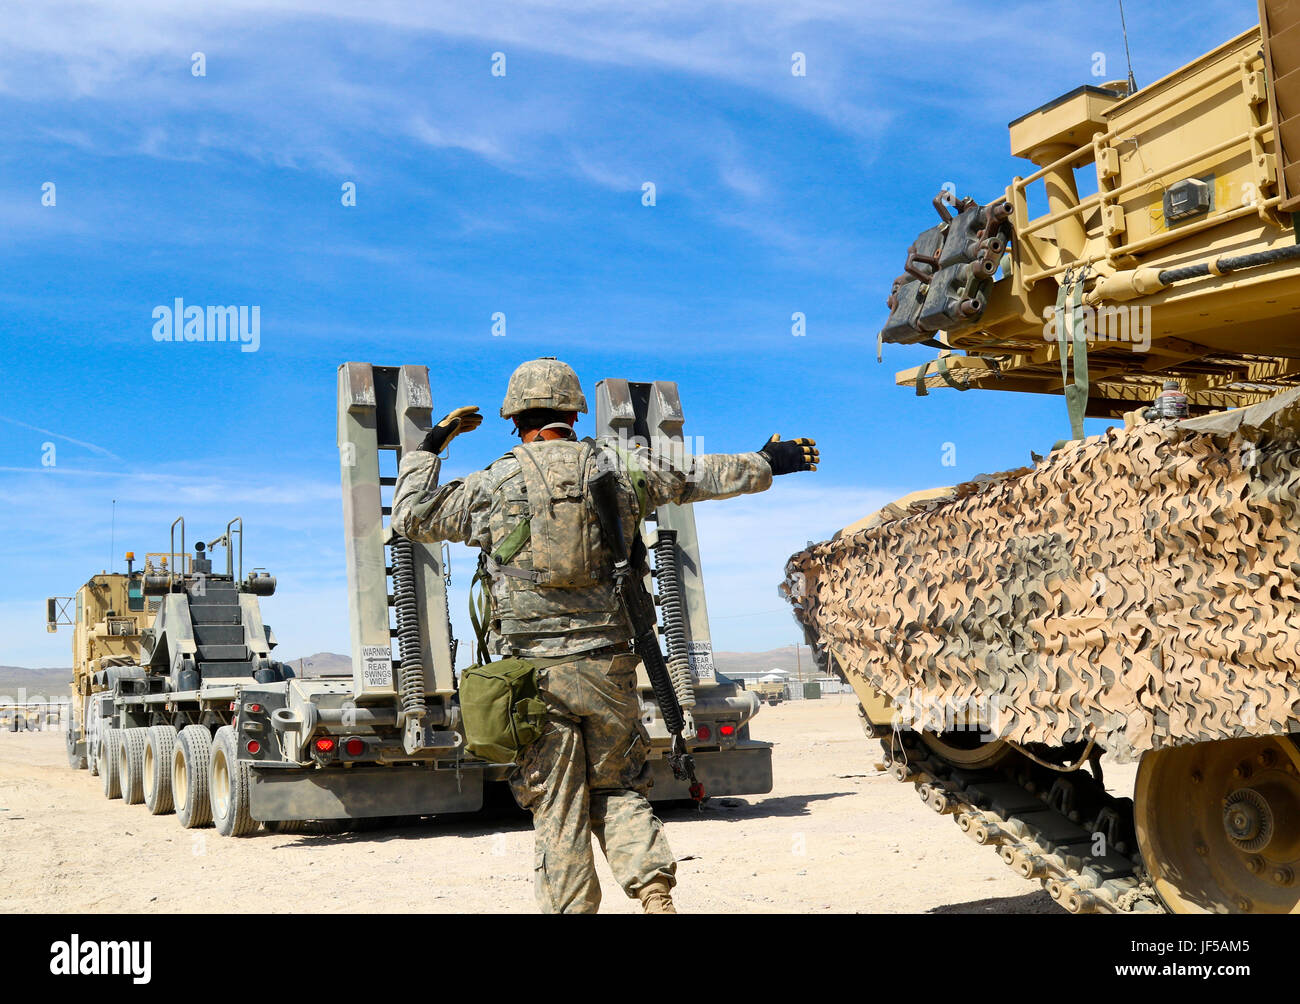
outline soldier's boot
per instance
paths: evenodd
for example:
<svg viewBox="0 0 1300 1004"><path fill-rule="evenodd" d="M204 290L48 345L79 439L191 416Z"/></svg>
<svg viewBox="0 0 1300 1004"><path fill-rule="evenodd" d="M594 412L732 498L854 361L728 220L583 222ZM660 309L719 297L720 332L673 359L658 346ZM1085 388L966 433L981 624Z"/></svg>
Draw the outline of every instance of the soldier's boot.
<svg viewBox="0 0 1300 1004"><path fill-rule="evenodd" d="M637 893L642 905L644 914L677 914L671 895L671 885L667 879L657 878L640 888Z"/></svg>

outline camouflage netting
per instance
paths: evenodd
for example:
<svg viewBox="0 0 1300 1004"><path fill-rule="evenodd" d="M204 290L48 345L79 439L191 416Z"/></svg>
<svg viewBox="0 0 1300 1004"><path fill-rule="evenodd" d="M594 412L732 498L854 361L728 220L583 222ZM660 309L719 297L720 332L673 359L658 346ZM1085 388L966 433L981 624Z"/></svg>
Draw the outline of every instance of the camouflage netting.
<svg viewBox="0 0 1300 1004"><path fill-rule="evenodd" d="M1018 742L1062 743L1092 738L1124 760L1154 748L1195 741L1300 730L1300 513L1300 454L1295 437L1300 391L1260 405L1184 423L1151 423L1070 444L1031 468L965 484L941 498L892 508L790 558L785 587L811 640L834 655L852 682L869 683L895 699L956 703L993 700L1000 735Z"/></svg>

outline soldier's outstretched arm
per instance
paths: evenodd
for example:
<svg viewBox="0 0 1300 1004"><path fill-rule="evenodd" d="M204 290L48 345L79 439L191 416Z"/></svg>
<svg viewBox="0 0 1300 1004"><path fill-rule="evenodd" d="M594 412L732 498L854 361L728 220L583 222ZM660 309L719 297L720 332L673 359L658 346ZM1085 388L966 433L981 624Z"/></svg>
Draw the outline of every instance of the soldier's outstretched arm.
<svg viewBox="0 0 1300 1004"><path fill-rule="evenodd" d="M415 450L402 457L394 493L391 524L398 534L412 540L426 542L446 541L476 544L481 533L485 532L491 500L484 484L483 472L476 472L463 479L454 480L443 485L438 484L441 461L436 454L423 450Z"/></svg>
<svg viewBox="0 0 1300 1004"><path fill-rule="evenodd" d="M646 472L648 493L652 504L682 504L764 491L771 486L773 476L804 470L815 470L819 457L814 440L803 438L782 442L774 435L758 452L731 454L704 454L692 457L665 458L651 455L645 450L637 451L637 461Z"/></svg>

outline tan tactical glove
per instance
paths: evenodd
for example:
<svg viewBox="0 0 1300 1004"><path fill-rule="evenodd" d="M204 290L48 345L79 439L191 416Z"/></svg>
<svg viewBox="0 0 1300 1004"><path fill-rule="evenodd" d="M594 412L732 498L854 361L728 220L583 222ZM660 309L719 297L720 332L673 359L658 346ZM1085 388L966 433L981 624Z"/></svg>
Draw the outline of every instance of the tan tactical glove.
<svg viewBox="0 0 1300 1004"><path fill-rule="evenodd" d="M483 418L476 406L464 406L454 410L441 420L427 433L420 444L419 449L437 454L441 452L456 435L476 429L482 422Z"/></svg>

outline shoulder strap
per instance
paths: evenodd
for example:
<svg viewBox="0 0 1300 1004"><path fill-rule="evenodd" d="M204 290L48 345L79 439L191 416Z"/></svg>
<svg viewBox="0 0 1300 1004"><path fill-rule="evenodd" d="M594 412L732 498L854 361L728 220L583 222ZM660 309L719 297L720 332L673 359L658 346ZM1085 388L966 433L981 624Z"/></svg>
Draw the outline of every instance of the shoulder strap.
<svg viewBox="0 0 1300 1004"><path fill-rule="evenodd" d="M646 473L638 464L633 454L612 443L608 446L614 450L622 462L637 498L638 514L638 524L644 520L650 508L649 499L648 479Z"/></svg>
<svg viewBox="0 0 1300 1004"><path fill-rule="evenodd" d="M515 558L529 540L531 535L531 524L528 517L524 517L519 523L514 526L504 539L492 553L491 558L499 564L507 564Z"/></svg>
<svg viewBox="0 0 1300 1004"><path fill-rule="evenodd" d="M478 568L472 578L468 592L469 600L469 615L477 647L476 664L487 665L492 661L488 648L487 639L488 625L490 621L492 606L489 578L486 568L487 552L480 552Z"/></svg>

